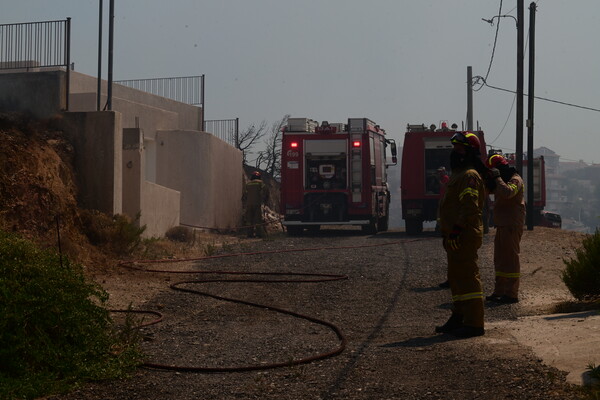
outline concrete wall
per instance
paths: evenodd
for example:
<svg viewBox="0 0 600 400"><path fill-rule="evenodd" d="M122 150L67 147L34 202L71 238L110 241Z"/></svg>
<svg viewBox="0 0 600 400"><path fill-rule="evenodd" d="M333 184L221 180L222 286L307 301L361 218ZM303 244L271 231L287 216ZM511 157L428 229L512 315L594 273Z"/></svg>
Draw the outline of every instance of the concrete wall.
<svg viewBox="0 0 600 400"><path fill-rule="evenodd" d="M144 180L144 170L145 158L142 153L143 152L142 137L143 133L140 129L134 128L125 128L123 131L123 157L122 155L123 186L125 189L123 192L123 203L122 212L134 220L141 212L141 205L142 187Z"/></svg>
<svg viewBox="0 0 600 400"><path fill-rule="evenodd" d="M159 131L156 136L157 152L157 183L174 189L181 192L181 224L199 227L217 228L233 228L241 225L242 207L242 155L240 151L210 134L204 132L184 131Z"/></svg>
<svg viewBox="0 0 600 400"><path fill-rule="evenodd" d="M140 220L140 225L146 225L146 229L143 234L144 237L163 237L167 230L173 227L180 225L180 207L181 197L180 192L156 184L151 182L145 181L142 186L141 207L142 210Z"/></svg>
<svg viewBox="0 0 600 400"><path fill-rule="evenodd" d="M179 225L180 205L180 192L144 180L144 171L145 157L143 145L143 131L137 128L123 129L123 188L123 213L134 220L139 216L138 226L146 226L143 237L162 237L168 229Z"/></svg>
<svg viewBox="0 0 600 400"><path fill-rule="evenodd" d="M63 114L63 128L73 143L80 204L83 208L95 209L111 214L125 213L133 218L140 212L140 224L148 226L145 236L161 236L171 227L180 223L193 226L217 228L231 228L241 225L242 207L242 153L213 135L200 131L203 109L118 85L113 88L113 111L96 111L96 78L72 71L71 80L70 111ZM15 111L28 112L39 118L47 118L61 112L66 106L65 71L45 71L0 74L0 111ZM106 82L103 82L102 105L106 102ZM125 148L123 148L123 134L125 134Z"/></svg>
<svg viewBox="0 0 600 400"><path fill-rule="evenodd" d="M10 111L27 112L37 118L46 118L58 113L66 108L65 72L57 71L44 71L46 72L24 73L6 73L0 74L0 110L5 111Z"/></svg>
<svg viewBox="0 0 600 400"><path fill-rule="evenodd" d="M179 129L179 118L177 113L119 98L113 98L113 108L123 114L122 124L125 129L134 128L139 128L143 130L144 136L144 149L146 153L145 179L152 182L156 182L156 155L155 138L157 130L164 130ZM97 100L95 93L82 93L70 95L71 102L70 109L73 111L87 111L96 107ZM104 96L102 104L106 101Z"/></svg>
<svg viewBox="0 0 600 400"><path fill-rule="evenodd" d="M121 122L121 114L117 112L71 112L63 114L62 127L75 149L75 168L79 192L78 198L81 206L85 208L99 210L111 214L120 214L122 210L122 150L123 142Z"/></svg>
<svg viewBox="0 0 600 400"><path fill-rule="evenodd" d="M122 110L117 100L121 99L147 107L162 110L173 113L177 116L176 121L176 125L159 125L161 129L201 130L202 112L202 108L190 105L166 98L117 84L113 84L113 110L119 111L125 114L129 114L126 110ZM83 93L87 93L93 95L93 101L85 104L90 108L83 111L91 111L96 110L97 104L96 94L97 90L97 78L74 71L71 71L71 86L70 90L72 96ZM131 113L131 118L128 116L124 116L124 127L135 127L133 117L137 115L142 119L145 114L140 111ZM107 81L102 81L102 100L101 102L102 108L106 102L107 86Z"/></svg>

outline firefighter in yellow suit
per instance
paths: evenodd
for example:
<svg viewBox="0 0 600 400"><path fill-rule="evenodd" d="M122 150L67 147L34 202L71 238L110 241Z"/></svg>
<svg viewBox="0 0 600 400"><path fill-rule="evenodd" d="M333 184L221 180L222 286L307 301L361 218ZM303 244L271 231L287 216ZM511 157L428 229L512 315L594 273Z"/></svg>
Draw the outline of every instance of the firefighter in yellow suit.
<svg viewBox="0 0 600 400"><path fill-rule="evenodd" d="M524 182L514 167L510 167L505 158L497 153L489 157L487 163L491 172L486 184L490 192L494 194L494 214L493 218L496 229L494 244L495 287L493 294L485 298L489 301L504 304L509 304L519 302L518 296L520 277L520 243L525 222Z"/></svg>
<svg viewBox="0 0 600 400"><path fill-rule="evenodd" d="M447 254L448 268L448 278L452 295L453 309L451 317L444 325L436 327L436 332L449 334L459 337L469 337L484 335L484 299L478 264L478 250L481 246L483 237L482 211L485 199L485 190L483 178L487 173L487 169L480 158L480 140L475 134L467 132L457 132L452 138L453 150L451 154L451 162L452 174L440 206L440 227L443 238L443 244Z"/></svg>
<svg viewBox="0 0 600 400"><path fill-rule="evenodd" d="M244 198L246 205L246 209L245 218L248 225L248 237L252 237L256 235L262 238L266 237L266 232L263 225L262 210L262 203L266 196L266 187L263 181L262 182L260 172L256 171L251 174L250 181L245 185Z"/></svg>

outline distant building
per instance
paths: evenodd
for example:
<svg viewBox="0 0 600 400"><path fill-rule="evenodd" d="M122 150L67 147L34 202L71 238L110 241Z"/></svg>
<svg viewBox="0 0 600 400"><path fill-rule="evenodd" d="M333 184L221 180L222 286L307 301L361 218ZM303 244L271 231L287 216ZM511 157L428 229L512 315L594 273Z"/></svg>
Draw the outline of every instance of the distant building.
<svg viewBox="0 0 600 400"><path fill-rule="evenodd" d="M541 147L534 150L534 157L538 157L543 156L545 163L546 191L546 210L559 213L563 207L568 202L567 191L565 184L565 178L561 175L559 162L560 156L550 149L546 147Z"/></svg>

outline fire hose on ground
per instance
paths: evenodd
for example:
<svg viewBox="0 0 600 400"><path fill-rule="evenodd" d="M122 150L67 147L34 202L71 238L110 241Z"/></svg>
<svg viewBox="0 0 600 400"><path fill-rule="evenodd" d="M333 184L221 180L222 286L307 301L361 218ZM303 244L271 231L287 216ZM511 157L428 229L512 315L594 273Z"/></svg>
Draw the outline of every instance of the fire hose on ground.
<svg viewBox="0 0 600 400"><path fill-rule="evenodd" d="M303 364L336 356L342 353L346 348L347 340L340 328L332 323L313 317L278 307L215 295L210 293L184 287L182 285L222 282L265 283L314 283L344 280L349 279L347 275L313 273L259 272L175 270L148 269L139 266L145 264L154 264L196 261L221 258L253 255L326 250L351 249L392 245L403 242L416 241L425 239L407 239L403 240L359 246L345 246L335 247L329 246L309 248L263 251L177 259L139 260L119 263L119 266L144 272L155 273L190 274L208 274L250 276L281 276L294 277L298 279L207 279L179 281L170 285L171 289L224 301L240 304L280 313L305 320L328 328L335 333L339 342L338 346L334 349L311 356L292 359L285 362L278 362L256 365L248 365L232 367L207 367L170 365L147 361L141 365L149 368L183 372L209 373L224 372L236 372L264 370ZM162 314L156 311L140 310L110 310L113 312L151 314L159 318L136 327L141 328L156 324L163 320Z"/></svg>

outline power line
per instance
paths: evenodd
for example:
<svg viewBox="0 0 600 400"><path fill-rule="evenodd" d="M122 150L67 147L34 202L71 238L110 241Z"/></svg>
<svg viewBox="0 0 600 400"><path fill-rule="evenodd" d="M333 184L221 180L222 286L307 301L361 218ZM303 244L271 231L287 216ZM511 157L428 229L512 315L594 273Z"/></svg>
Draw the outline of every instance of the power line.
<svg viewBox="0 0 600 400"><path fill-rule="evenodd" d="M515 95L513 98L512 104L505 122L502 128L498 134L490 144L494 144L499 138L504 131L512 114L512 111L514 107L516 100L517 96Z"/></svg>
<svg viewBox="0 0 600 400"><path fill-rule="evenodd" d="M500 21L498 21L495 34L494 43L490 60L485 78L486 80L488 77L492 66L496 48L500 25ZM503 0L500 0L500 4L498 14L498 18L500 18L502 10ZM491 20L485 21L491 23L489 24L493 24L493 17Z"/></svg>
<svg viewBox="0 0 600 400"><path fill-rule="evenodd" d="M545 101L563 105L581 109L589 110L591 111L600 112L600 109L595 108L591 107L583 106L551 99L543 97L535 96L534 95L534 99L543 100ZM473 78L474 80L477 79L477 82L482 82L482 86L486 86L493 89L510 93L515 94L517 93L512 90L502 88L491 85L489 85L483 77L479 76ZM528 94L524 94L524 96L528 96Z"/></svg>

